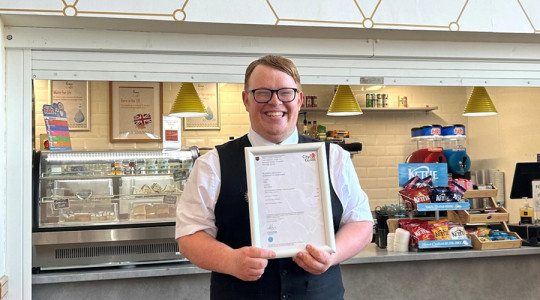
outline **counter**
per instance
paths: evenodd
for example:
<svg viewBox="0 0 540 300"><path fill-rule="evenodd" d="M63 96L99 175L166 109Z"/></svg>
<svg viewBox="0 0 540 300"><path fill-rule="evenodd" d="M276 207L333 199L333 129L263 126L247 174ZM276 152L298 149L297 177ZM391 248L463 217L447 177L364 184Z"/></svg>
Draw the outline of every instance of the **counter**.
<svg viewBox="0 0 540 300"><path fill-rule="evenodd" d="M501 299L520 297L522 299L537 299L540 295L539 277L540 263L540 247L525 247L521 248L479 251L475 250L427 250L403 253L391 252L377 248L375 244L371 244L358 255L342 264L343 277L346 290L345 299L358 299L360 294L364 299L433 299L439 297L458 297L462 299L478 299L482 298ZM145 265L134 267L119 267L103 269L53 271L33 275L33 299L74 299L78 297L84 299L88 297L110 299L114 294L114 299L146 299L159 295L160 300L171 299L208 299L209 291L209 272L196 267L187 262L153 265Z"/></svg>

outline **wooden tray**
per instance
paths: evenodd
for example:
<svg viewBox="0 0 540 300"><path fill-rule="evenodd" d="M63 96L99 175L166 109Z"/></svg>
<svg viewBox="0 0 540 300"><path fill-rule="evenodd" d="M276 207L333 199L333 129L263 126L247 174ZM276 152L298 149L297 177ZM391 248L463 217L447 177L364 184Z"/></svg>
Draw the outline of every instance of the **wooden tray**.
<svg viewBox="0 0 540 300"><path fill-rule="evenodd" d="M462 198L466 199L469 198L479 198L496 197L498 192L498 189L496 188L492 189L478 190L466 190Z"/></svg>
<svg viewBox="0 0 540 300"><path fill-rule="evenodd" d="M496 208L498 212L491 213L487 213L471 214L472 210L448 211L448 220L455 223L465 224L468 223L484 223L509 222L509 213L504 207L500 206Z"/></svg>
<svg viewBox="0 0 540 300"><path fill-rule="evenodd" d="M513 232L508 232L508 235L513 236L517 238L516 240L511 240L493 241L483 242L475 235L469 235L474 250L490 250L497 249L520 248L522 245L522 241L520 237L517 233Z"/></svg>

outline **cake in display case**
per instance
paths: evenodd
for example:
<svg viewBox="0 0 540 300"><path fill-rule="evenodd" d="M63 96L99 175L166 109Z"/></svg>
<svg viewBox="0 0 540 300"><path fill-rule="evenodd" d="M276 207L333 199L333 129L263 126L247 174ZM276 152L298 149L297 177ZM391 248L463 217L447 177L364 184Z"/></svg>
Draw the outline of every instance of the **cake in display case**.
<svg viewBox="0 0 540 300"><path fill-rule="evenodd" d="M103 266L157 262L168 260L186 260L179 255L174 236L174 226L176 210L176 203L181 194L194 162L199 155L197 146L185 150L173 151L116 151L90 151L36 152L34 156L34 198L33 237L34 255L33 262L34 272L50 269Z"/></svg>

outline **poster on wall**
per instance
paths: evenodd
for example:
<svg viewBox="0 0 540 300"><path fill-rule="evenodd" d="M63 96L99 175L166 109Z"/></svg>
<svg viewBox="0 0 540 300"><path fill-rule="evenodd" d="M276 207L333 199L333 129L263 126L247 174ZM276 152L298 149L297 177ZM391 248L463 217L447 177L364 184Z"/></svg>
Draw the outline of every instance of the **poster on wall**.
<svg viewBox="0 0 540 300"><path fill-rule="evenodd" d="M57 81L53 80L49 81L50 87L50 104L54 107L66 118L70 131L86 131L90 130L90 120L89 97L90 85L89 81Z"/></svg>
<svg viewBox="0 0 540 300"><path fill-rule="evenodd" d="M181 150L181 119L177 117L169 116L163 116L163 150L168 151L177 150Z"/></svg>
<svg viewBox="0 0 540 300"><path fill-rule="evenodd" d="M160 142L162 133L162 84L151 82L110 82L110 142Z"/></svg>
<svg viewBox="0 0 540 300"><path fill-rule="evenodd" d="M208 114L204 117L192 117L184 118L184 130L220 130L219 102L218 83L194 83L195 88Z"/></svg>

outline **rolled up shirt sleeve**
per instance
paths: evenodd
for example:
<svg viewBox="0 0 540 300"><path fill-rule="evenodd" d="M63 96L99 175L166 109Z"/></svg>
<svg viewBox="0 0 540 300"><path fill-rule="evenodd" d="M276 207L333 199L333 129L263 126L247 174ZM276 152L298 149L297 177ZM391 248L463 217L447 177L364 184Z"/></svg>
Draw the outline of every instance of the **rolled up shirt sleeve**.
<svg viewBox="0 0 540 300"><path fill-rule="evenodd" d="M215 148L196 160L181 196L177 203L175 237L177 239L183 236L192 234L199 231L204 231L214 237L217 235L217 228L215 224L215 219L214 210L221 184L219 165L219 156Z"/></svg>
<svg viewBox="0 0 540 300"><path fill-rule="evenodd" d="M343 214L341 219L340 226L349 223L359 221L369 221L373 223L373 218L369 204L367 195L363 190L359 182L358 177L351 159L350 153L339 146L335 144L331 144L329 156L330 162L330 175L334 189L343 206Z"/></svg>

